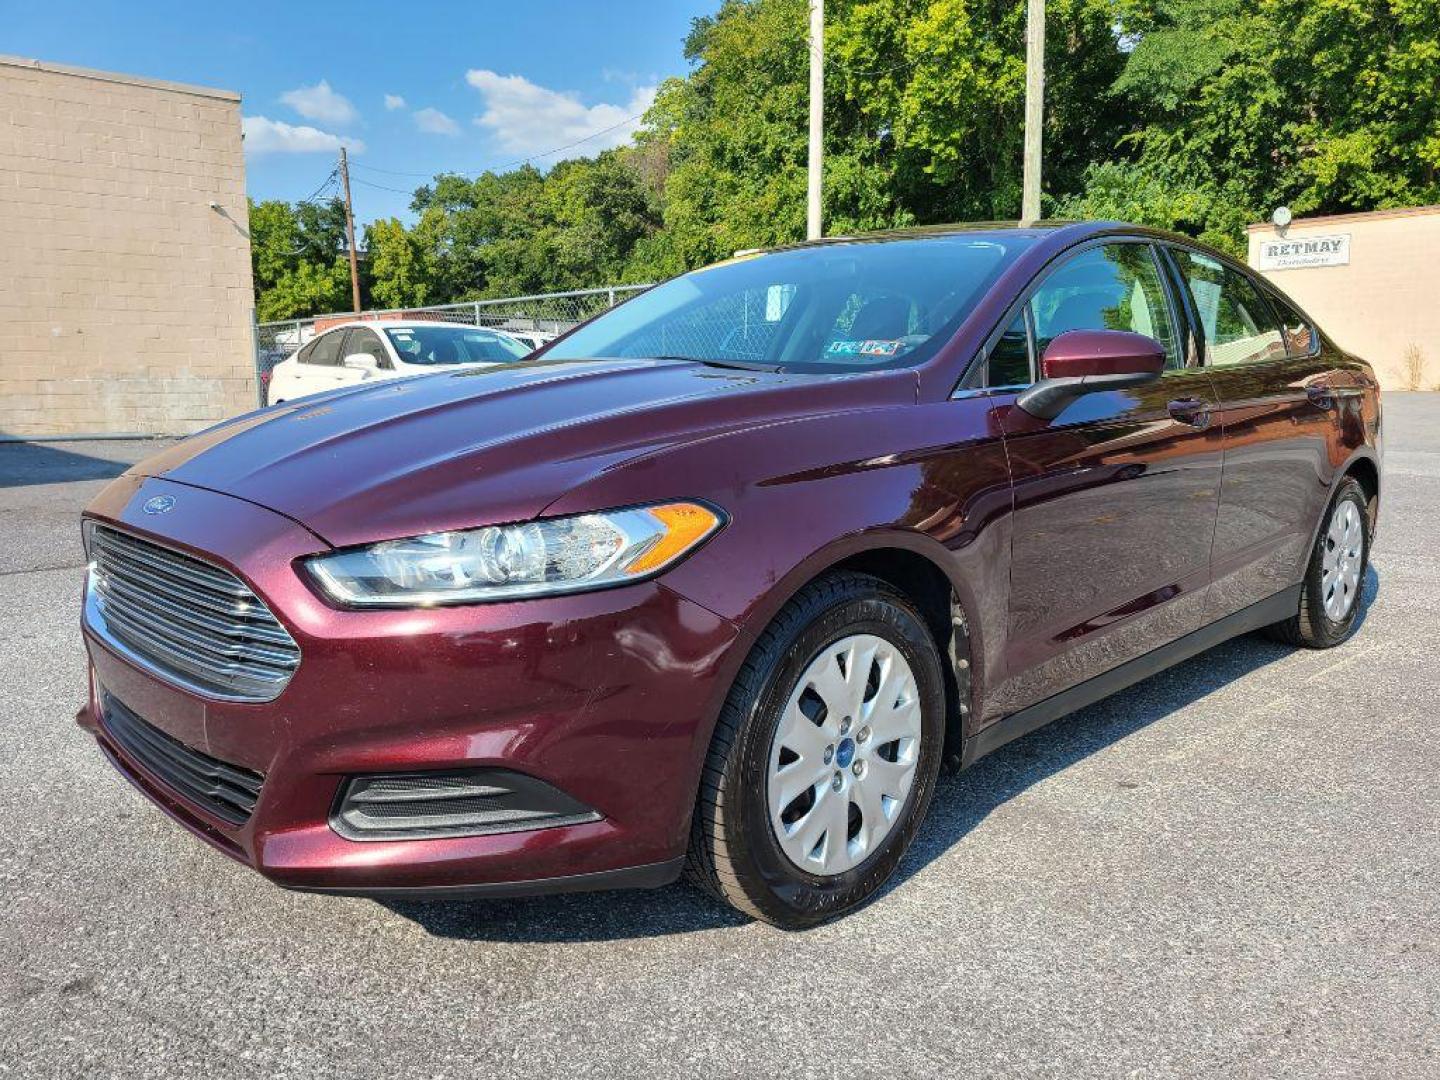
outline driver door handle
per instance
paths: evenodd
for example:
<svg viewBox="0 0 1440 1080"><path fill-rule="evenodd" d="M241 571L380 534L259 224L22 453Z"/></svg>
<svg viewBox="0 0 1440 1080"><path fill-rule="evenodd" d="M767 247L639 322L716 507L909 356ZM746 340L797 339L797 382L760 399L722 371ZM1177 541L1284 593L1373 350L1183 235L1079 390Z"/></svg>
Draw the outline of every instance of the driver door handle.
<svg viewBox="0 0 1440 1080"><path fill-rule="evenodd" d="M1175 420L1203 430L1209 426L1211 419L1211 407L1209 402L1196 398L1183 398L1169 402L1168 411Z"/></svg>

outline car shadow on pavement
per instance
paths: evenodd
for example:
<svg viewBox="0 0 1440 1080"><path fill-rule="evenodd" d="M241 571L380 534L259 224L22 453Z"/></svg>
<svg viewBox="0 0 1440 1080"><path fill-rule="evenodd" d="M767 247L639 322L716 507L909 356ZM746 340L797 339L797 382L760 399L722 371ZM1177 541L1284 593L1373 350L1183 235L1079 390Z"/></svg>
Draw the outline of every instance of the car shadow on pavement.
<svg viewBox="0 0 1440 1080"><path fill-rule="evenodd" d="M1009 744L960 774L942 774L928 817L898 871L877 896L878 902L957 844L995 810L1035 784L1190 705L1243 676L1291 655L1296 650L1255 633L1236 638ZM633 939L738 926L751 921L685 884L655 890L575 894L507 900L465 899L379 901L386 907L437 936L461 940L548 943ZM1358 619L1362 626L1380 586L1373 564L1367 570ZM1141 787L1144 777L1123 775L1115 779L1120 789Z"/></svg>
<svg viewBox="0 0 1440 1080"><path fill-rule="evenodd" d="M105 459L64 449L54 444L23 442L0 442L0 488L28 486L115 478L130 468L130 462Z"/></svg>

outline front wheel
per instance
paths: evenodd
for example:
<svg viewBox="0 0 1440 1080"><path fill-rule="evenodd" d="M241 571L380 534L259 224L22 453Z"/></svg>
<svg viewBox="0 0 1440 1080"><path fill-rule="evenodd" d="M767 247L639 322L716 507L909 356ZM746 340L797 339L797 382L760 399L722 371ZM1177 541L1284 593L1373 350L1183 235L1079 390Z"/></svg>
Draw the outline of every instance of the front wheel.
<svg viewBox="0 0 1440 1080"><path fill-rule="evenodd" d="M1352 478L1346 477L1338 487L1308 563L1297 614L1268 628L1271 636L1288 644L1319 649L1340 645L1353 634L1357 625L1369 554L1370 525L1364 489Z"/></svg>
<svg viewBox="0 0 1440 1080"><path fill-rule="evenodd" d="M688 867L690 879L743 912L786 929L809 926L849 910L867 900L893 873L927 811L940 767L944 736L944 685L936 641L912 603L886 583L864 574L836 573L817 580L799 593L765 630L744 665L717 724L696 807Z"/></svg>

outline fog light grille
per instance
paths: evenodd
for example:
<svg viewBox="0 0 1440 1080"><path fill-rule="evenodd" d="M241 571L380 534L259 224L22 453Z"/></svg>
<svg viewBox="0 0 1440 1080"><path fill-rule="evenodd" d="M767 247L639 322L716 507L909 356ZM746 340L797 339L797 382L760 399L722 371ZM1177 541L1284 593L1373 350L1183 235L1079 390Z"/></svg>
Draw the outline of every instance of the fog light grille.
<svg viewBox="0 0 1440 1080"><path fill-rule="evenodd" d="M479 769L353 777L345 786L330 820L333 828L344 837L354 840L416 839L489 834L554 827L599 820L600 814L543 781L510 770Z"/></svg>

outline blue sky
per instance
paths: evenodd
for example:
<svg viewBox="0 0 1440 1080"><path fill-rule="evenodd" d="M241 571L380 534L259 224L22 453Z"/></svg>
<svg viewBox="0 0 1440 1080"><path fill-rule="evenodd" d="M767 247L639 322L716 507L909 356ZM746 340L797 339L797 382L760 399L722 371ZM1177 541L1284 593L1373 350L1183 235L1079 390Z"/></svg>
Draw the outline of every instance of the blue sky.
<svg viewBox="0 0 1440 1080"><path fill-rule="evenodd" d="M720 0L477 0L471 3L265 2L50 0L0 3L4 53L229 89L243 94L249 191L253 198L305 199L327 178L341 141L350 146L357 220L405 214L410 189L437 171L480 172L590 137L572 150L535 160L540 167L625 140L658 81L687 70L681 48L693 16L714 12Z"/></svg>

